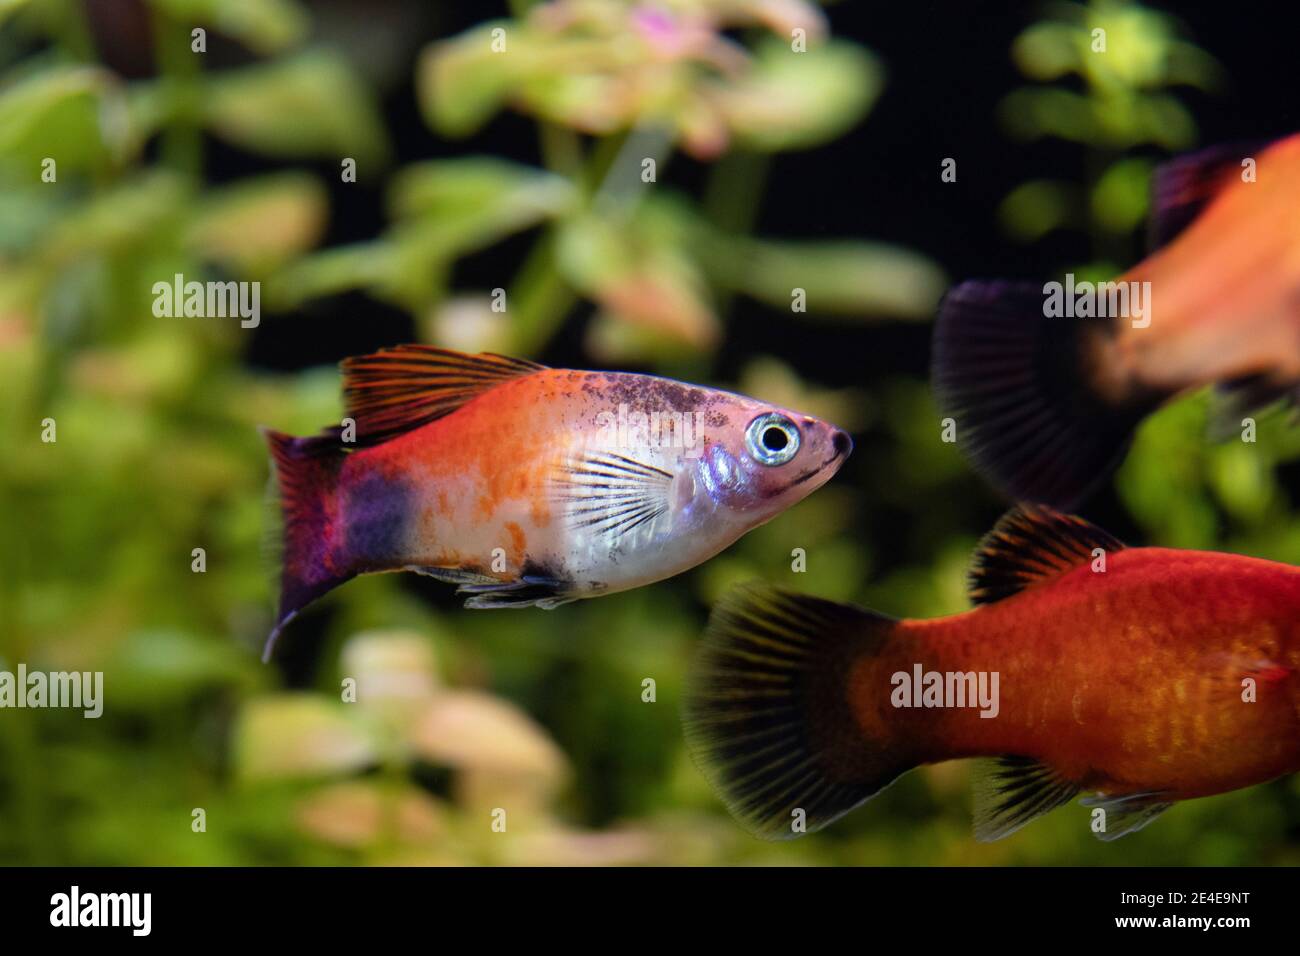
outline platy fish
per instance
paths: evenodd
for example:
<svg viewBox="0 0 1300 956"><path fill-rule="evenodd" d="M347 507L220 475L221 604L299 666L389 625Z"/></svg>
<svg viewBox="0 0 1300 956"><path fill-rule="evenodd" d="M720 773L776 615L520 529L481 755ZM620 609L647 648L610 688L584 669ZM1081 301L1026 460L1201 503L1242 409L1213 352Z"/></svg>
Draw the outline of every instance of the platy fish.
<svg viewBox="0 0 1300 956"><path fill-rule="evenodd" d="M1257 148L1219 147L1176 160L1156 170L1153 188L1152 240L1158 250L1111 283L1074 283L965 282L951 291L939 309L934 338L933 381L943 413L954 420L957 441L987 479L1010 497L1069 509L1080 501L1122 461L1138 423L1171 397L1205 385L1218 384L1221 400L1214 428L1221 436L1240 428L1242 415L1280 398L1300 399L1300 138L1300 134Z"/></svg>
<svg viewBox="0 0 1300 956"><path fill-rule="evenodd" d="M278 476L283 525L283 565L278 620L265 649L303 606L361 573L410 570L459 585L469 608L554 606L659 581L701 563L827 482L853 448L848 434L826 422L738 395L648 375L556 369L493 354L470 355L421 345L407 345L343 362L346 414L342 424L314 437L300 438L265 430Z"/></svg>
<svg viewBox="0 0 1300 956"><path fill-rule="evenodd" d="M1179 801L1235 790L1300 771L1300 568L1242 556L1160 548L1128 548L1088 522L1033 505L1009 511L980 544L970 576L974 610L934 620L897 620L857 607L756 585L733 590L715 609L687 697L683 721L691 754L739 821L758 836L776 839L823 827L867 800L912 767L959 758L981 758L975 773L975 837L995 841L1081 794L1090 812L1078 821L1105 841L1133 832Z"/></svg>

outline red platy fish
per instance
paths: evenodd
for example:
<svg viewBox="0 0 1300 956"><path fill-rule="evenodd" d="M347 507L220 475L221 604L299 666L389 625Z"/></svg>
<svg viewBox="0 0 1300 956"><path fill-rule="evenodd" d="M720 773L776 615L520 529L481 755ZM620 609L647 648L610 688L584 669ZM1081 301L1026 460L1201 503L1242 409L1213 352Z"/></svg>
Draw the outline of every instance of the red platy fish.
<svg viewBox="0 0 1300 956"><path fill-rule="evenodd" d="M811 493L832 477L852 450L850 436L826 422L738 395L648 375L556 369L492 354L472 355L410 344L343 362L346 415L341 425L309 439L266 431L278 474L284 530L280 610L266 653L285 624L305 605L359 574L407 569L457 584L472 608L552 606L655 582L699 564Z"/></svg>
<svg viewBox="0 0 1300 956"><path fill-rule="evenodd" d="M939 309L934 338L933 381L943 414L954 419L957 441L986 478L1009 497L1068 509L1083 498L1120 463L1140 421L1173 396L1214 383L1223 395L1215 428L1222 436L1241 428L1242 415L1280 398L1300 399L1300 138L1299 134L1259 148L1219 147L1176 160L1158 169L1154 180L1152 236L1158 250L1110 283L1075 283L965 282L951 291Z"/></svg>
<svg viewBox="0 0 1300 956"><path fill-rule="evenodd" d="M975 836L984 842L1007 836L1036 817L1087 793L1079 823L1106 841L1135 831L1176 802L1248 787L1300 769L1300 568L1238 555L1156 548L1128 548L1083 520L1031 506L1010 511L980 545L972 573L973 610L936 620L895 620L861 608L760 586L731 591L715 610L687 697L685 728L692 755L739 821L761 838L784 838L827 825L918 765L960 758L982 758L975 776Z"/></svg>

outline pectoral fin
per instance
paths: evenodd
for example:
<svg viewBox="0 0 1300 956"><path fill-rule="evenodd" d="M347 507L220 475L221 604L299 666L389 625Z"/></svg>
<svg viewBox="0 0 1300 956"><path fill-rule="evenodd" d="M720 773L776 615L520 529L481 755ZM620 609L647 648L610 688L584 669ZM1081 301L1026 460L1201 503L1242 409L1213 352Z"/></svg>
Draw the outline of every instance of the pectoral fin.
<svg viewBox="0 0 1300 956"><path fill-rule="evenodd" d="M669 510L669 493L673 476L664 469L611 452L595 452L564 462L552 480L553 497L566 513L572 527L587 530L615 543L639 529L652 527L655 521Z"/></svg>

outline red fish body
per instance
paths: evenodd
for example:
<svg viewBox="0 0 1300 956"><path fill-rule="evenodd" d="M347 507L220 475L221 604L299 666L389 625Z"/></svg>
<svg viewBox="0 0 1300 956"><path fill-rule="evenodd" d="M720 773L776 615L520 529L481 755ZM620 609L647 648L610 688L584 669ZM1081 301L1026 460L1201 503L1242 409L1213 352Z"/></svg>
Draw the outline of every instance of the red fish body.
<svg viewBox="0 0 1300 956"><path fill-rule="evenodd" d="M1050 511L1013 511L984 542L974 574L975 610L933 621L893 621L860 609L757 588L729 600L715 616L687 721L694 752L739 817L762 836L790 836L791 813L804 808L810 830L831 821L913 766L957 758L986 757L977 778L976 834L982 839L996 839L1081 793L1096 794L1085 803L1106 811L1103 839L1130 833L1179 800L1221 793L1300 771L1300 568L1235 555L1154 548L1127 549L1098 529Z"/></svg>
<svg viewBox="0 0 1300 956"><path fill-rule="evenodd" d="M280 475L286 549L279 629L304 604L358 574L408 569L459 584L469 607L542 606L623 590L665 578L700 563L816 489L833 475L852 448L847 435L825 422L729 393L645 375L552 369L498 356L470 356L419 346L408 346L345 362L348 416L343 427L313 439L269 435Z"/></svg>
<svg viewBox="0 0 1300 956"><path fill-rule="evenodd" d="M1063 297L1060 283L965 282L951 291L940 308L934 336L933 379L941 407L955 423L957 440L982 474L1011 498L1068 508L1083 499L1121 460L1140 421L1172 397L1206 385L1217 385L1223 394L1215 428L1226 435L1253 409L1283 398L1300 399L1300 134L1257 148L1220 147L1175 160L1157 170L1153 192L1153 236L1159 248L1111 283L1086 284L1086 296L1069 276Z"/></svg>

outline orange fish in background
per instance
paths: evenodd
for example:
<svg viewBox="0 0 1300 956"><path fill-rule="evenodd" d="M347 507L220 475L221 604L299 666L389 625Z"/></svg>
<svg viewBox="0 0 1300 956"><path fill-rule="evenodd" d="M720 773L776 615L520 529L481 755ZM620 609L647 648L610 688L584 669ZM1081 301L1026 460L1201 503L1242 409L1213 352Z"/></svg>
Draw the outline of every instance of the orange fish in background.
<svg viewBox="0 0 1300 956"><path fill-rule="evenodd" d="M1300 568L1236 555L1156 548L1129 548L1081 519L1030 506L1011 510L981 543L971 575L974 610L934 620L895 620L858 607L759 586L736 588L716 607L687 695L684 722L691 754L739 821L761 838L780 838L827 825L918 765L968 757L984 758L975 776L975 836L981 841L996 840L1086 792L1085 806L1105 811L1079 820L1107 841L1134 831L1178 801L1234 790L1300 771Z"/></svg>
<svg viewBox="0 0 1300 956"><path fill-rule="evenodd" d="M1259 149L1219 146L1160 166L1154 178L1152 236L1158 250L1091 297L1085 316L1066 289L1019 282L967 281L951 291L940 306L934 336L932 379L943 414L955 419L957 440L982 474L1010 498L1069 508L1085 498L1121 461L1141 420L1175 395L1213 383L1228 395L1215 430L1222 434L1239 427L1243 413L1281 398L1300 399L1300 137L1299 133Z"/></svg>
<svg viewBox="0 0 1300 956"><path fill-rule="evenodd" d="M536 605L545 608L655 582L701 563L819 488L837 471L853 448L849 435L826 422L738 395L648 375L556 369L492 354L471 355L420 345L407 345L343 362L346 408L344 424L315 437L298 438L266 430L279 479L284 555L278 620L265 650L301 608L359 574L407 569L458 584L472 609Z"/></svg>

